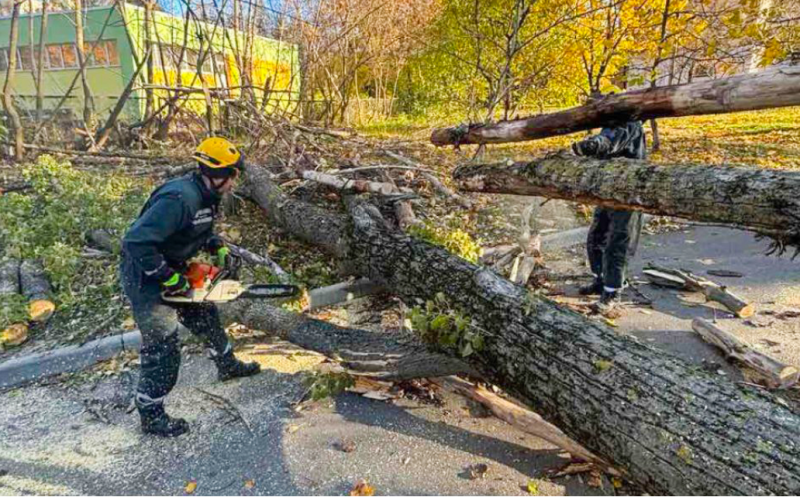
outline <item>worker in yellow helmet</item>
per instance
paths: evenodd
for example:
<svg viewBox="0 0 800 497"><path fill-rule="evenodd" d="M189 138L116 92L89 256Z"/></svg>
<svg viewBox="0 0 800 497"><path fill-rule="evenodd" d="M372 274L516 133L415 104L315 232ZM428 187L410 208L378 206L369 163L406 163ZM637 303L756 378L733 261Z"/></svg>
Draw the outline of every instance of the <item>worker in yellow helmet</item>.
<svg viewBox="0 0 800 497"><path fill-rule="evenodd" d="M142 334L141 367L135 402L139 412L144 432L166 437L178 436L188 431L186 420L169 417L164 410L164 400L177 381L180 362L178 327L182 324L195 334L205 339L221 380L257 374L260 370L258 363L243 363L234 356L231 344L221 324L216 306L212 303L177 304L163 302L162 291L169 295L180 295L191 291L189 283L183 274L188 260L202 250L207 250L221 267L229 264L232 255L222 239L213 233L213 223L222 195L231 190L244 167L244 157L237 147L224 138L213 137L203 140L192 156L199 166L197 170L182 177L167 181L152 193L136 220L129 228L122 242L123 261L121 267L123 288L131 304L134 318Z"/></svg>

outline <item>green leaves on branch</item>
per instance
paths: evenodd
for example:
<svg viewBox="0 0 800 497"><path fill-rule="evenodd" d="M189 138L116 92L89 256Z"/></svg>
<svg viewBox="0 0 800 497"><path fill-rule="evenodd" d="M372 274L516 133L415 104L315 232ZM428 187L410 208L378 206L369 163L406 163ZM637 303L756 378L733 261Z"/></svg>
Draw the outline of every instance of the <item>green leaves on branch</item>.
<svg viewBox="0 0 800 497"><path fill-rule="evenodd" d="M417 306L412 309L409 317L411 328L425 341L445 348L456 349L461 357L466 357L474 353L479 352L484 349L484 339L477 327L473 325L472 319L449 306L443 293L438 293L433 301L427 301L424 307Z"/></svg>
<svg viewBox="0 0 800 497"><path fill-rule="evenodd" d="M312 401L316 401L335 396L349 388L355 386L355 379L349 374L345 372L339 373L328 372L330 373L315 372L308 375L304 380L304 384L309 391L309 395Z"/></svg>

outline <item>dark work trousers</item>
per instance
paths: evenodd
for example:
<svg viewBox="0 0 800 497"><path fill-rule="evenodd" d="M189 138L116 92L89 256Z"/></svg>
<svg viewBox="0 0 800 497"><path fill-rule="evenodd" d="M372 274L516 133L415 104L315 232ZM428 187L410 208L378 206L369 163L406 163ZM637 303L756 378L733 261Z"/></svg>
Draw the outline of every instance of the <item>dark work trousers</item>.
<svg viewBox="0 0 800 497"><path fill-rule="evenodd" d="M597 279L601 281L606 291L614 291L622 289L626 282L626 273L628 258L634 255L637 247L642 226L642 216L640 212L636 212L599 207L594 210L593 220L588 234L587 245L588 257L592 271Z"/></svg>
<svg viewBox="0 0 800 497"><path fill-rule="evenodd" d="M231 345L222 325L216 305L211 303L203 304L166 304L161 299L161 285L155 281L149 281L135 264L124 259L121 269L123 289L131 304L134 319L142 335L142 347L140 351L140 359L141 365L136 400L139 407L162 403L166 395L172 390L176 383L181 359L178 335L178 328L182 325L189 329L192 333L204 339L213 356L222 356L231 352Z"/></svg>

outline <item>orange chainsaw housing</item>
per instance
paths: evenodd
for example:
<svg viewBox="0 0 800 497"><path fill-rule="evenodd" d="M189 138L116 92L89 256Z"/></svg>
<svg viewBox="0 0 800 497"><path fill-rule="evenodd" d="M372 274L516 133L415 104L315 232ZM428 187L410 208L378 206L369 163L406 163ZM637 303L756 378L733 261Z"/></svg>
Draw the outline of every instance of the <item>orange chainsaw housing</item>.
<svg viewBox="0 0 800 497"><path fill-rule="evenodd" d="M189 282L193 289L202 289L205 285L207 279L212 279L220 272L220 268L209 264L195 262L189 263L188 270L184 275L184 276Z"/></svg>

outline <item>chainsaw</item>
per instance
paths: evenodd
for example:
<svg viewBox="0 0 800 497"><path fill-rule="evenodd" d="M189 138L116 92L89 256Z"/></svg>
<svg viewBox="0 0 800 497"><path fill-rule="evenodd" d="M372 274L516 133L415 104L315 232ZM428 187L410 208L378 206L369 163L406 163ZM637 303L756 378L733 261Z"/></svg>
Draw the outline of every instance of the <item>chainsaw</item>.
<svg viewBox="0 0 800 497"><path fill-rule="evenodd" d="M184 276L190 284L190 289L187 293L175 295L168 295L162 292L162 298L165 302L178 303L200 303L204 302L217 303L228 302L240 298L263 299L271 299L292 297L299 294L299 288L293 285L277 284L243 284L237 280L238 267L222 268L208 264L196 262L191 262Z"/></svg>

